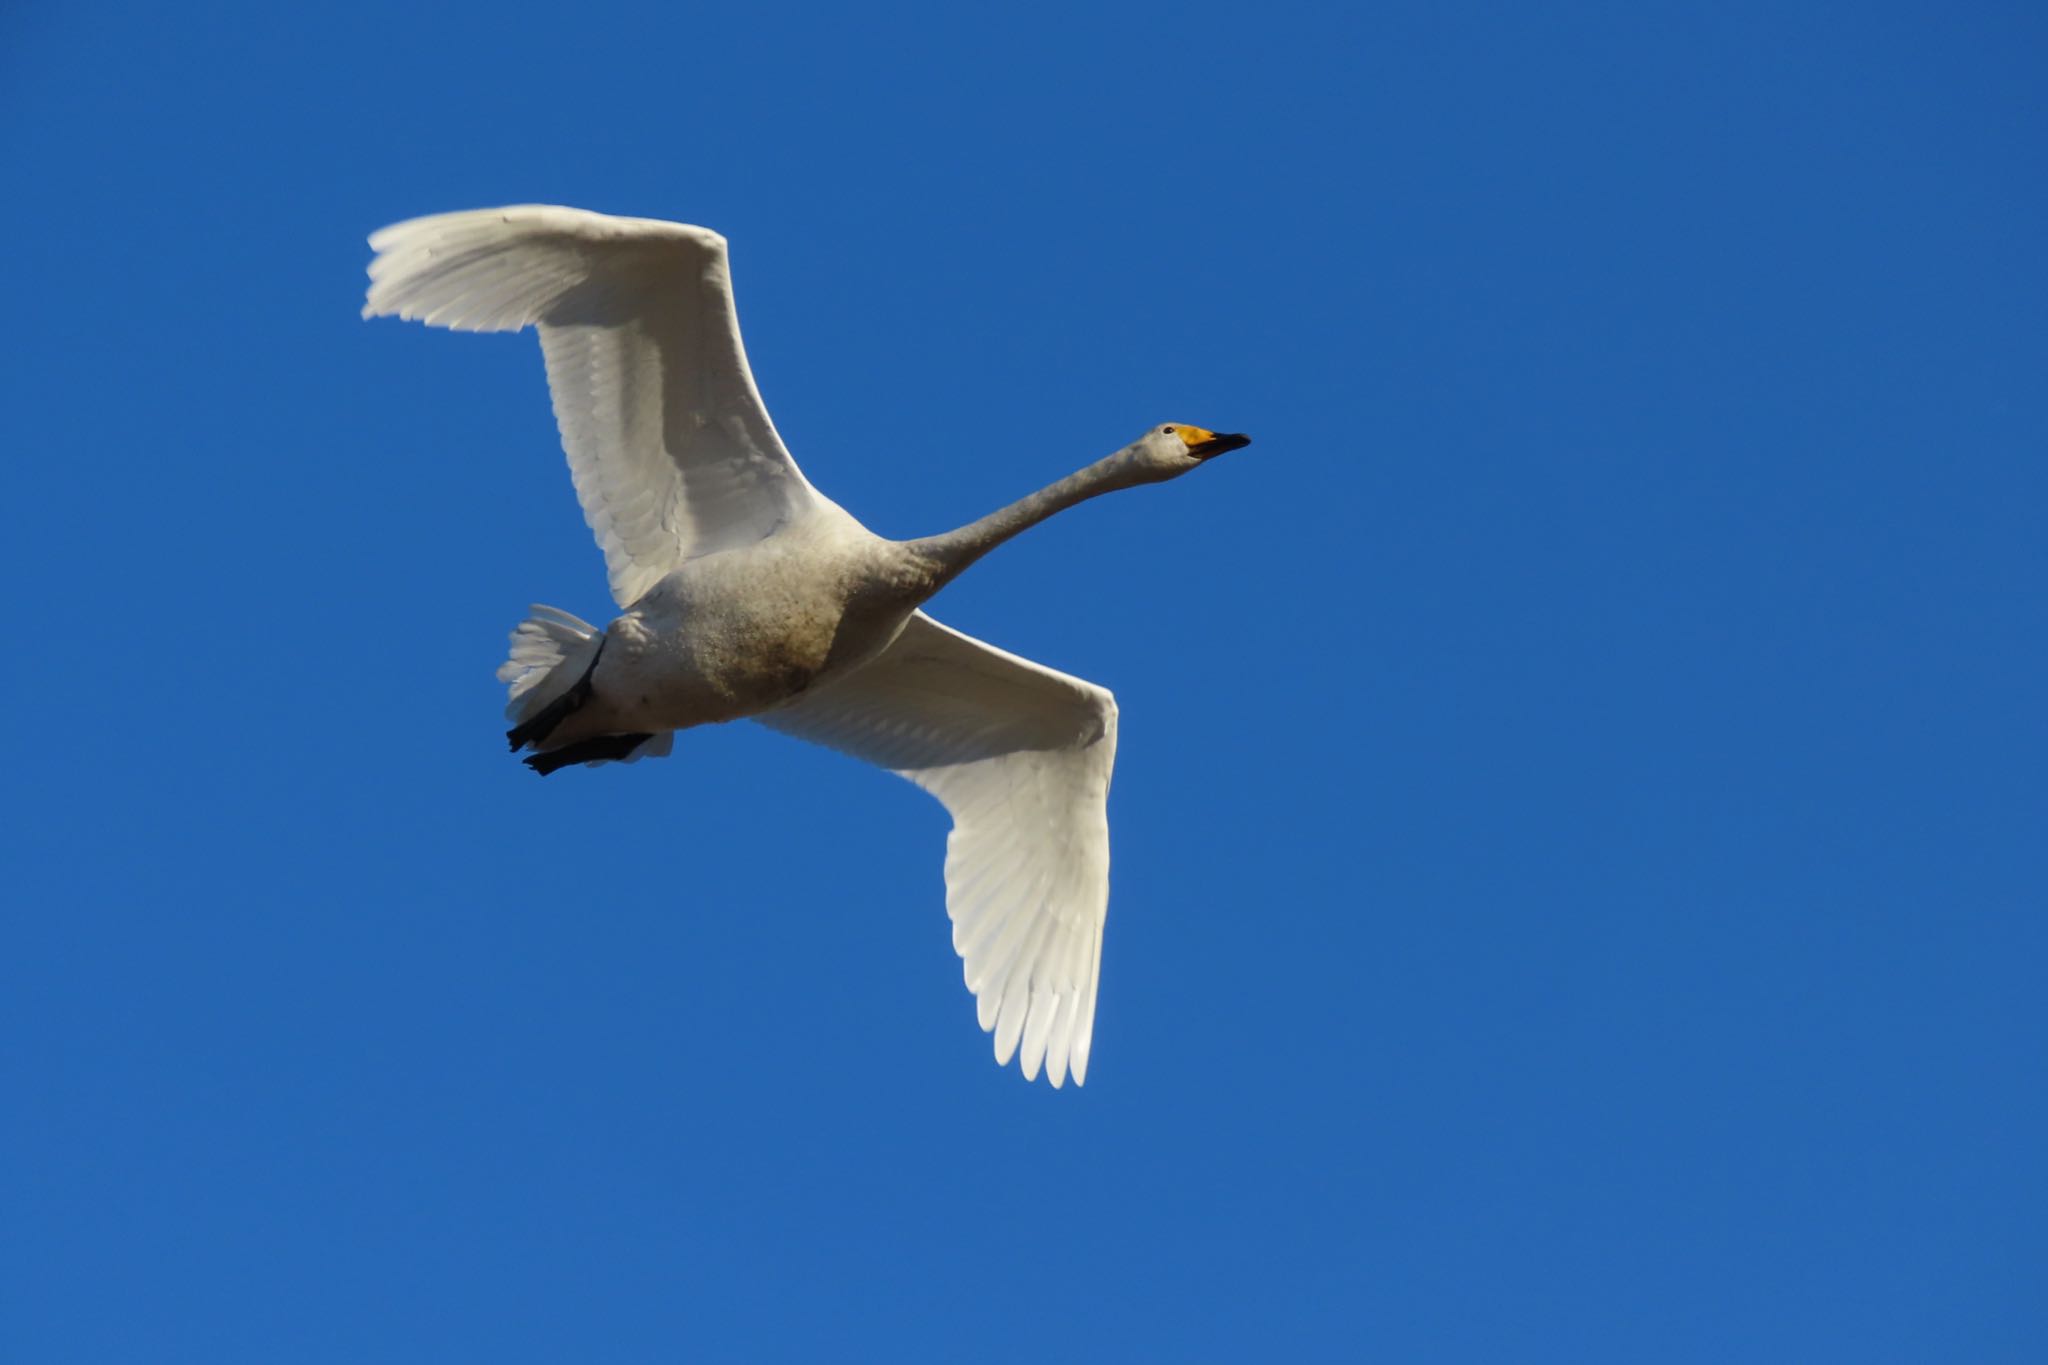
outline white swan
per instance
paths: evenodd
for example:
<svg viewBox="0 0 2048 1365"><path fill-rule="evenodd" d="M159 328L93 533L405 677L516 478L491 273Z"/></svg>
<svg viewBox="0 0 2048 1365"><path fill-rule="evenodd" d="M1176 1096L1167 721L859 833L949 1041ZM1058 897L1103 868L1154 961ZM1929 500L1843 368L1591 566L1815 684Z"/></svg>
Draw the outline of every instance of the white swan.
<svg viewBox="0 0 2048 1365"><path fill-rule="evenodd" d="M953 941L1000 1065L1017 1052L1025 1078L1086 1080L1109 879L1106 805L1118 713L1109 691L991 647L933 621L919 605L996 545L1065 508L1105 492L1175 477L1249 441L1173 422L1029 497L949 534L898 543L875 536L809 484L781 443L756 390L738 332L724 238L704 228L541 205L420 217L376 232L364 313L477 332L538 327L560 434L586 518L604 551L620 616L603 630L541 605L516 630L499 678L510 685L511 744L543 775L565 765L667 755L675 729L744 717L892 769L934 794L953 815L945 872Z"/></svg>

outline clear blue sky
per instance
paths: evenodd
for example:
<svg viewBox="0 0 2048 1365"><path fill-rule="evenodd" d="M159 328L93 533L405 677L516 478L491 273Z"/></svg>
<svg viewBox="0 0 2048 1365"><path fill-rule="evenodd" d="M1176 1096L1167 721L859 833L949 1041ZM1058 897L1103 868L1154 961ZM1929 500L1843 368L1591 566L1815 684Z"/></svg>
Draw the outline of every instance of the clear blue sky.
<svg viewBox="0 0 2048 1365"><path fill-rule="evenodd" d="M2048 1335L2047 1021L2048 24L2031 4L874 6L69 6L30 0L0 18L8 286L6 903L0 963L0 1356L37 1365L748 1360L2033 1361ZM1091 503L1000 552L933 604L942 620L1117 689L1125 721L1111 815L1116 863L1094 1060L1086 1090L1055 1093L993 1066L949 947L940 884L944 813L908 784L746 725L684 735L670 761L536 778L504 753L494 665L529 600L604 618L603 566L571 499L533 342L358 321L368 231L414 214L522 200L700 222L728 234L754 367L783 433L815 482L885 535L945 530L1172 419L1254 433L1258 444L1184 480Z"/></svg>

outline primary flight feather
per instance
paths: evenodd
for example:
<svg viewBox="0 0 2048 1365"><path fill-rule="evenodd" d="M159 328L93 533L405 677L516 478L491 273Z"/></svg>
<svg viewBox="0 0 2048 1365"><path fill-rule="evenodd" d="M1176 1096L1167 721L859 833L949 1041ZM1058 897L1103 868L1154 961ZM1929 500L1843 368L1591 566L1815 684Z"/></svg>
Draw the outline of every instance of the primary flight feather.
<svg viewBox="0 0 2048 1365"><path fill-rule="evenodd" d="M510 742L537 771L666 755L676 729L744 717L892 769L938 797L953 817L945 869L953 941L999 1065L1017 1056L1026 1079L1086 1080L1108 889L1106 802L1116 743L1117 706L1107 690L979 642L932 620L920 605L989 550L1061 510L1101 493L1176 477L1249 440L1172 422L1025 499L950 533L900 543L875 536L809 484L784 447L758 395L737 329L725 239L703 228L547 206L520 206L414 218L375 233L365 317L396 316L463 331L538 329L559 431L585 517L604 552L619 616L603 629L543 605L518 626L499 678L509 685Z"/></svg>

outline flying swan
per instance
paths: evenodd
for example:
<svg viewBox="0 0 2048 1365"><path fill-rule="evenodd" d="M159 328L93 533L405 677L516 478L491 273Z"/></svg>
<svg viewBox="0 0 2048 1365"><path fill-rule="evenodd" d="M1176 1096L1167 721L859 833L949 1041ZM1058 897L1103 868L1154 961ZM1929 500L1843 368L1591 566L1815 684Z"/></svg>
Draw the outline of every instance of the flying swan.
<svg viewBox="0 0 2048 1365"><path fill-rule="evenodd" d="M414 218L374 233L364 318L390 315L466 332L537 328L562 442L585 517L604 553L620 615L603 629L538 604L515 631L499 679L509 685L509 742L536 771L668 755L675 730L744 717L896 771L940 799L953 818L945 869L953 941L999 1066L1017 1054L1025 1079L1086 1081L1108 890L1107 804L1118 712L1110 691L972 639L933 620L919 606L990 550L1063 509L1103 493L1177 477L1250 440L1179 423L1158 424L1126 447L986 517L946 534L899 542L878 537L810 485L780 441L752 379L737 326L725 238L700 227L548 206L519 206Z"/></svg>

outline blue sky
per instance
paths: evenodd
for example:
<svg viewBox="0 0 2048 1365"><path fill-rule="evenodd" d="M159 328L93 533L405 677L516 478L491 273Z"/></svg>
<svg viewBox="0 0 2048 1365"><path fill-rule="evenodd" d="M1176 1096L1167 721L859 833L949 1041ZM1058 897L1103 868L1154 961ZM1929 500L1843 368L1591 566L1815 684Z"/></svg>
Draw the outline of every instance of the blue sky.
<svg viewBox="0 0 2048 1365"><path fill-rule="evenodd" d="M2048 25L2031 5L718 6L528 7L13 5L0 25L10 290L8 900L0 965L0 1353L23 1362L1352 1359L1416 1361L2022 1361L2048 1336L2043 887L2048 456ZM809 477L885 535L948 529L1172 419L1255 434L1258 444L1178 482L1090 503L1003 549L934 602L940 619L1119 692L1112 906L1090 1082L1057 1094L992 1065L948 945L940 885L944 813L910 785L746 725L684 735L672 760L536 780L503 752L494 666L529 600L604 618L603 568L569 494L533 343L357 320L368 231L411 214L528 200L695 221L727 233L754 369Z"/></svg>

